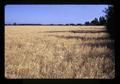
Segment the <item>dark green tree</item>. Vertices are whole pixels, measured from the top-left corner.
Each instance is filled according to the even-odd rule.
[[[114,26],[116,26],[116,22],[115,24],[116,20],[115,19],[119,18],[115,16],[118,16],[114,14],[117,13],[115,14],[119,14],[118,11],[113,10],[118,8],[117,7],[112,5],[109,5],[111,6],[107,6],[109,7],[107,8],[103,11],[106,15],[105,14],[106,19],[106,23],[108,24],[106,24],[108,32],[110,33],[111,38],[114,38],[118,36],[120,34],[115,32],[118,31],[120,31]]]
[[[95,19],[91,21],[91,25],[99,25],[99,22],[97,18],[95,18]]]
[[[90,22],[88,21],[83,24],[87,25],[90,25]]]
[[[99,17],[99,25],[106,25],[106,20],[104,16],[100,16],[102,17]]]
[[[108,21],[109,18],[113,18],[111,17],[114,11],[113,10],[113,6],[111,5],[109,6],[107,7],[109,8],[104,8],[106,9],[102,11],[105,13],[105,17]]]
[[[13,24],[14,25],[16,25],[15,21]]]

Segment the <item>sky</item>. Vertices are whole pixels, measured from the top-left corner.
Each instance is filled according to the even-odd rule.
[[[101,16],[103,16],[106,14],[103,11],[104,9],[108,7],[108,5],[6,5],[5,8],[5,24],[11,24],[15,22],[15,23],[20,24],[24,23],[25,25],[25,23],[30,24],[28,23],[37,24],[63,24],[72,23],[76,24],[77,23],[81,23],[83,24],[84,22],[93,20],[95,17],[98,18]]]

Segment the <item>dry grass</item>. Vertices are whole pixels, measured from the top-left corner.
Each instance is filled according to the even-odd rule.
[[[114,41],[109,38],[109,36],[103,27],[103,26],[93,26],[95,27],[89,26],[90,27],[84,26],[6,26],[5,29],[5,77],[10,79],[15,78],[53,78],[82,78],[82,79],[86,78],[90,78],[103,79],[103,78],[107,79],[111,79],[115,78],[115,65],[114,52],[113,47]],[[50,32],[53,31],[55,32]],[[92,32],[87,32],[90,31]]]

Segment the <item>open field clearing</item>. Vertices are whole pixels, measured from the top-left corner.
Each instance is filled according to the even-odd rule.
[[[87,78],[106,79],[111,79],[115,78],[115,68],[114,47],[114,41],[110,39],[108,34],[105,29],[104,26],[5,26],[5,77],[10,79],[15,78],[15,79],[20,78],[49,78],[53,79],[60,78],[78,78],[83,79]]]

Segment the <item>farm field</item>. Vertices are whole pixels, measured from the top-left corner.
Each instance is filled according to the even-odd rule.
[[[5,26],[5,77],[9,79],[34,79],[36,78],[41,79],[45,78],[46,79],[56,79],[60,78],[62,79],[66,78],[79,79],[89,79],[93,78],[98,79],[111,79],[115,78],[115,68],[114,47],[114,40],[110,39],[109,35],[104,27],[105,26]]]

